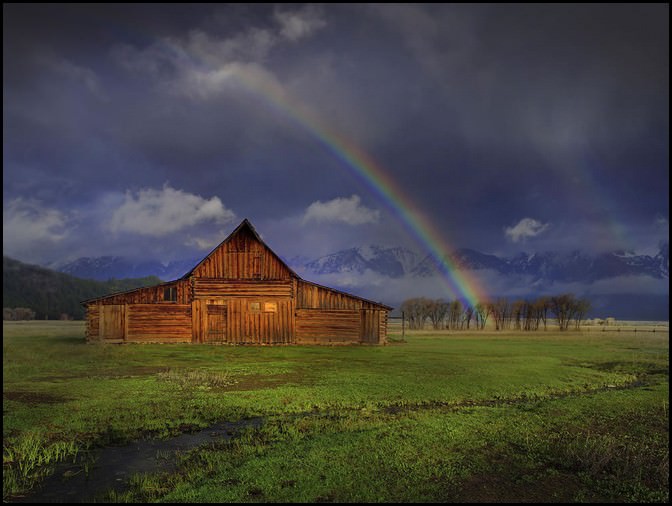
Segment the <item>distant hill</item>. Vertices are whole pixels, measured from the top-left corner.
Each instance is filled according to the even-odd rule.
[[[36,311],[36,319],[58,319],[61,314],[67,314],[76,319],[83,319],[85,315],[85,309],[80,305],[81,301],[111,293],[157,284],[162,281],[156,276],[149,276],[141,278],[100,281],[79,278],[42,267],[28,264],[3,256],[3,307],[26,307]]]
[[[83,257],[65,264],[51,266],[56,270],[79,278],[103,281],[111,279],[131,279],[144,278],[148,276],[156,276],[164,281],[168,281],[180,278],[199,263],[201,258],[185,259],[164,263],[154,260],[133,260],[118,256],[104,256],[100,257]]]

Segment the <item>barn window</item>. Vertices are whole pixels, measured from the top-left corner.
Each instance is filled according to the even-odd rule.
[[[168,301],[175,302],[177,301],[177,292],[176,287],[168,287],[164,288],[164,301]]]
[[[250,302],[250,311],[253,312],[260,312],[261,308],[261,303],[259,302]]]
[[[264,312],[272,312],[276,313],[277,311],[277,302],[265,302],[264,305]]]

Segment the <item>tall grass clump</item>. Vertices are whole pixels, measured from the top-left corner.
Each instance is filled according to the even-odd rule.
[[[45,434],[38,432],[27,432],[21,437],[3,445],[3,497],[19,494],[23,491],[29,489],[38,481],[49,473],[49,466],[72,458],[74,463],[79,451],[78,445],[73,441],[64,441],[48,442]]]
[[[177,384],[183,388],[222,388],[234,385],[238,382],[230,373],[226,372],[199,370],[175,369],[171,368],[166,371],[161,371],[156,375],[159,380],[172,382]]]

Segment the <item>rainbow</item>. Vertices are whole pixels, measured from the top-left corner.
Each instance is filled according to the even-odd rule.
[[[260,97],[275,109],[297,122],[347,166],[400,220],[406,229],[430,255],[438,268],[443,282],[450,297],[459,299],[472,306],[487,300],[487,294],[480,286],[476,279],[460,270],[445,257],[445,252],[449,251],[439,232],[430,220],[417,207],[399,186],[373,158],[362,150],[352,141],[326,125],[316,117],[303,105],[289,96],[268,74],[255,68],[242,65],[235,65],[228,68],[226,77],[232,77],[243,85],[244,89]]]

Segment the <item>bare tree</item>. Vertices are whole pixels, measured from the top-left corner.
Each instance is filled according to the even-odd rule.
[[[479,302],[475,304],[474,309],[475,321],[477,329],[484,329],[486,325],[488,317],[491,313],[491,303],[487,302]]]
[[[451,302],[450,301],[448,315],[449,328],[454,329],[459,329],[460,322],[460,318],[463,310],[462,304],[460,300],[455,300]]]
[[[538,322],[535,308],[533,303],[525,299],[523,308],[524,328],[525,331],[537,330],[538,326]]]
[[[585,298],[581,298],[575,302],[575,308],[574,312],[573,317],[575,324],[575,329],[580,330],[581,323],[585,318],[591,307],[591,304],[589,300]]]
[[[20,307],[16,307],[14,311],[15,320],[35,320],[36,312],[30,308]]]
[[[427,302],[428,313],[434,329],[439,329],[443,328],[443,323],[449,307],[449,303],[440,298],[436,300],[431,300]]]
[[[511,305],[511,314],[513,321],[515,330],[522,330],[522,323],[524,319],[525,307],[526,301],[519,299],[514,301]]]
[[[575,311],[576,303],[575,298],[573,294],[562,294],[550,298],[551,308],[558,323],[559,328],[562,332],[568,329],[569,323],[573,316]]]
[[[466,325],[466,329],[469,330],[470,328],[470,323],[474,315],[474,308],[471,306],[467,305],[464,310],[464,321]]]
[[[551,301],[549,297],[545,296],[541,296],[534,301],[535,310],[537,317],[537,328],[539,325],[539,321],[543,322],[544,330],[547,330],[547,326],[548,314],[550,310],[551,306]]]
[[[408,299],[403,302],[400,308],[408,322],[410,329],[420,329],[424,328],[424,323],[429,314],[429,307],[432,300],[422,297]]]
[[[500,298],[490,304],[490,310],[493,316],[495,323],[495,330],[502,330],[508,327],[508,324],[510,320],[511,306],[507,298],[500,297]]]

